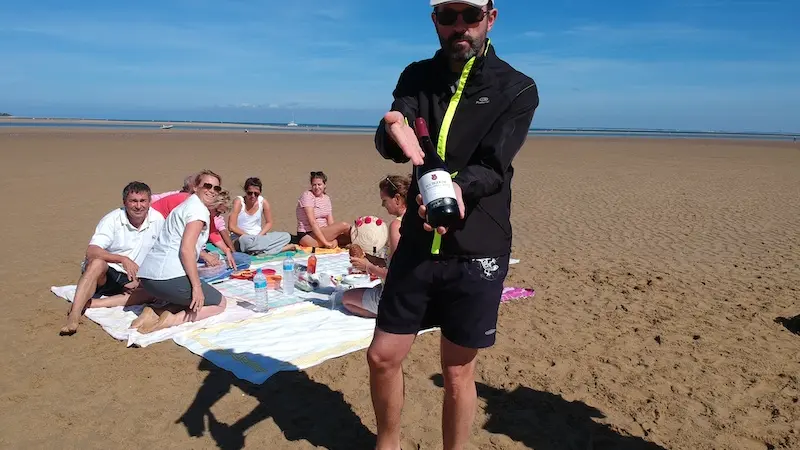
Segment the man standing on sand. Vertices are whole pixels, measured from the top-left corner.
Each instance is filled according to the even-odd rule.
[[[367,354],[370,370],[371,391],[378,429],[377,449],[400,449],[400,416],[404,399],[402,364],[420,330],[434,326],[441,327],[441,359],[445,391],[442,422],[443,448],[460,450],[468,442],[477,402],[474,374],[478,349],[494,345],[497,319],[503,284],[508,268],[512,234],[510,219],[512,162],[525,140],[539,99],[535,82],[499,58],[487,36],[498,16],[491,0],[431,0],[433,21],[442,47],[433,58],[411,64],[403,71],[395,88],[393,105],[380,124],[375,137],[376,148],[383,157],[401,163],[423,164],[424,154],[410,125],[419,116],[426,120],[438,153],[451,170],[462,221],[451,229],[433,229],[424,221],[425,213],[417,183],[412,183],[407,199],[420,205],[418,213],[404,215],[401,238],[390,267],[379,306],[375,334]]]
[[[128,184],[122,192],[123,206],[108,213],[99,222],[89,244],[73,301],[68,316],[66,324],[61,330],[61,335],[71,335],[76,332],[85,307],[92,297],[109,296],[128,293],[138,286],[137,273],[139,267],[152,247],[165,221],[161,214],[150,207],[151,191],[147,184],[135,181]]]

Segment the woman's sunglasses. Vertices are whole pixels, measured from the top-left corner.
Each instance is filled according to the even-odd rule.
[[[221,186],[217,185],[213,185],[210,183],[204,183],[202,186],[203,188],[208,189],[212,189],[216,192],[218,193],[222,190]]]
[[[459,11],[447,8],[439,9],[435,12],[435,16],[439,25],[448,26],[454,25],[457,21],[460,14],[466,24],[471,25],[481,22],[486,17],[487,11],[479,8],[469,8]]]
[[[259,192],[249,191],[245,193],[247,194],[245,195],[250,196],[256,197],[260,195],[260,193]]]

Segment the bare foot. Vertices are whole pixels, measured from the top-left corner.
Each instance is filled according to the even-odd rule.
[[[70,314],[67,319],[66,326],[62,327],[59,334],[62,336],[70,336],[76,333],[80,322],[80,317],[74,317]]]
[[[141,327],[154,324],[158,321],[159,317],[151,307],[147,306],[143,310],[141,314],[131,323],[130,328],[137,329],[141,328]]]
[[[143,334],[147,334],[153,332],[166,328],[170,327],[169,321],[174,315],[169,311],[164,311],[155,323],[149,323],[141,326],[138,331]]]

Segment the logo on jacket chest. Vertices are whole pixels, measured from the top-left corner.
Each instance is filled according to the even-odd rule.
[[[481,96],[483,97],[478,98],[475,103],[477,105],[482,105],[490,103],[490,99],[488,97],[484,96]]]

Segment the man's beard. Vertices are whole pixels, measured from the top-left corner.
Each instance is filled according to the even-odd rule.
[[[447,39],[440,37],[440,42],[443,50],[448,59],[454,62],[464,62],[477,55],[481,50],[486,40],[486,35],[484,34],[475,39],[465,34],[453,34]],[[461,40],[466,41],[469,45],[469,47],[465,49],[461,48],[456,45],[456,42]]]

